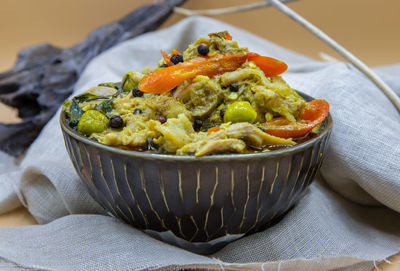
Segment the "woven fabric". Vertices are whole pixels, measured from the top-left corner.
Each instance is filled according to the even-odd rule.
[[[330,145],[321,172],[304,197],[278,224],[264,231],[247,236],[229,244],[213,255],[201,256],[159,241],[111,217],[89,196],[76,173],[66,152],[59,125],[58,114],[47,124],[18,167],[14,165],[10,157],[0,153],[0,212],[6,212],[22,203],[41,225],[7,228],[0,229],[0,269],[11,270],[141,270],[146,269],[177,270],[181,268],[219,270],[345,270],[371,270],[375,263],[399,251],[400,245],[400,114],[381,92],[362,74],[352,66],[344,63],[319,62],[297,54],[232,26],[208,18],[196,17],[183,20],[170,28],[145,34],[116,46],[94,59],[87,67],[77,84],[75,95],[98,83],[109,81],[119,81],[126,71],[139,70],[160,60],[159,48],[169,52],[173,47],[182,50],[190,42],[213,31],[228,30],[241,46],[247,46],[252,51],[277,58],[287,62],[290,68],[282,77],[294,88],[317,98],[329,100],[334,123]],[[400,65],[375,69],[394,90],[400,93]]]

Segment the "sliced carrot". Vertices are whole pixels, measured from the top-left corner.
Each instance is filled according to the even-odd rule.
[[[160,50],[162,55],[165,62],[168,66],[173,66],[174,64],[170,61],[171,57],[175,54],[182,55],[181,53],[174,48],[171,53],[172,54],[168,55],[162,50]]]
[[[240,65],[246,61],[247,55],[231,54],[225,55],[217,55],[210,57],[200,57],[158,70],[148,75],[141,80],[138,87],[141,91],[156,94],[161,94],[171,90],[187,79],[193,78],[199,75],[205,75],[210,77],[230,71],[233,71],[240,67]]]
[[[160,50],[162,55],[165,62],[168,66],[173,66],[174,64],[170,61],[170,57],[162,50]]]
[[[171,50],[173,51],[168,55],[167,54],[167,53],[162,50],[160,50],[165,62],[165,63],[169,66],[167,67],[172,66],[175,64],[170,61],[172,60],[170,60],[173,55],[183,55],[177,51],[179,50],[176,50],[175,48]]]
[[[248,54],[247,52],[248,60],[249,61],[253,61],[264,73],[266,77],[276,76],[286,71],[288,67],[287,64],[279,60],[270,57],[262,56],[258,55],[257,53],[249,52]]]
[[[139,88],[141,91],[155,94],[161,94],[170,91],[184,81],[184,80],[193,78],[199,75],[203,75],[211,77],[228,72],[233,71],[240,67],[246,60],[254,61],[256,65],[260,67],[267,76],[276,76],[283,72],[287,69],[287,65],[283,62],[272,58],[260,56],[254,53],[249,53],[245,54],[221,54],[209,57],[200,57],[158,70],[144,77],[139,84]]]
[[[173,47],[172,53],[171,51],[170,57],[173,57],[171,56],[175,54],[182,55],[181,53],[174,48]]]
[[[207,133],[210,133],[219,131],[221,128],[217,126],[216,126],[209,128],[207,131]]]
[[[322,123],[327,116],[329,111],[329,105],[327,101],[323,100],[314,100],[307,103],[304,113],[300,117],[300,121],[296,122],[292,122],[282,117],[272,119],[272,120],[265,123],[264,127],[265,132],[278,137],[287,138],[294,138],[303,136],[309,132],[318,125]]]
[[[329,110],[329,103],[325,100],[314,100],[309,102],[308,102],[304,112],[303,113],[300,117],[300,119],[312,121],[318,121],[320,125],[320,123],[327,117]]]

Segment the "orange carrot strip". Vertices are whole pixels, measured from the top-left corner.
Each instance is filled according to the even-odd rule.
[[[215,126],[210,128],[207,130],[207,134],[208,133],[216,132],[220,130],[220,127]]]
[[[254,61],[256,65],[260,67],[267,76],[276,76],[283,72],[287,69],[287,65],[283,62],[272,58],[260,56],[254,53],[248,53],[246,54],[224,54],[207,57],[200,57],[158,70],[144,77],[139,84],[139,89],[144,92],[160,94],[170,91],[184,81],[184,80],[193,78],[199,75],[205,75],[210,77],[228,72],[233,71],[240,67],[246,60]],[[162,52],[165,60],[164,52]]]
[[[329,111],[329,105],[327,101],[323,100],[315,100],[308,102],[303,114],[300,117],[301,122],[292,122],[282,117],[272,119],[271,121],[265,123],[265,132],[270,134],[276,136],[284,138],[294,138],[303,136],[309,132],[318,125],[322,123],[327,116]]]
[[[173,57],[171,56],[175,54],[182,55],[181,53],[174,48],[171,53],[170,56],[171,57]]]
[[[170,61],[170,57],[162,50],[160,50],[162,55],[165,62],[168,66],[173,66],[174,64]]]
[[[225,55],[218,55],[210,57],[200,57],[158,70],[144,77],[140,82],[138,87],[141,91],[156,94],[161,94],[171,90],[187,79],[193,78],[199,75],[205,75],[210,77],[227,72],[236,70],[238,68],[245,62],[247,57],[246,55],[232,54]]]
[[[270,57],[262,56],[261,56],[256,53],[249,52],[248,54],[247,52],[248,60],[249,61],[253,61],[264,73],[266,77],[276,76],[286,71],[288,67],[287,64],[279,60]]]
[[[174,48],[171,53],[172,54],[168,55],[162,50],[160,50],[164,60],[168,66],[173,66],[174,64],[170,61],[171,57],[175,54],[182,55],[181,53]]]

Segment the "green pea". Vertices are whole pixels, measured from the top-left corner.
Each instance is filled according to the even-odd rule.
[[[99,133],[107,129],[109,122],[108,118],[103,114],[98,111],[94,110],[87,110],[82,116],[78,124],[77,129],[80,132],[89,136],[93,133]]]
[[[246,101],[238,101],[228,105],[224,115],[224,122],[231,122],[235,123],[240,122],[247,122],[251,123],[255,121],[257,117],[257,113],[252,107],[250,103]]]

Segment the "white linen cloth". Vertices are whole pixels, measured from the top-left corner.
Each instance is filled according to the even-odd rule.
[[[22,203],[41,225],[5,228],[0,229],[0,270],[142,270],[146,269],[177,270],[181,268],[200,268],[214,270],[370,270],[376,262],[400,251],[400,114],[385,96],[362,74],[349,64],[319,62],[292,52],[230,25],[209,18],[193,17],[183,20],[169,28],[145,34],[116,46],[97,57],[88,65],[76,86],[75,94],[101,82],[120,81],[126,71],[141,71],[143,67],[152,65],[161,58],[159,50],[184,49],[190,42],[211,32],[228,30],[239,45],[248,47],[250,51],[282,60],[289,64],[289,70],[282,76],[292,87],[316,98],[326,99],[330,103],[334,126],[326,159],[317,180],[312,184],[305,197],[276,225],[266,230],[234,241],[213,255],[201,256],[159,241],[105,214],[104,210],[89,196],[79,179],[66,152],[59,125],[58,114],[47,124],[19,166],[14,165],[11,158],[0,153],[0,213],[7,212]],[[399,94],[400,90],[400,64],[376,69],[386,82]]]

